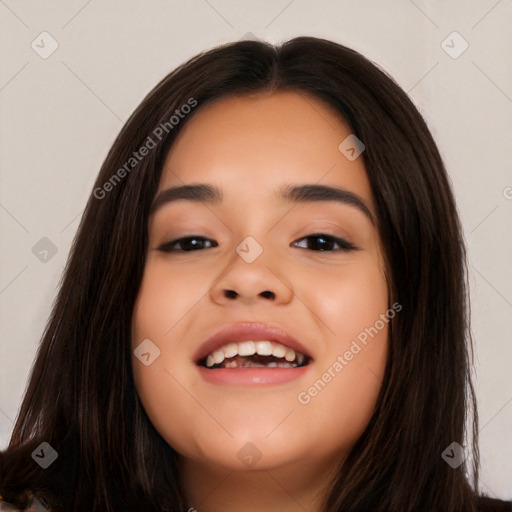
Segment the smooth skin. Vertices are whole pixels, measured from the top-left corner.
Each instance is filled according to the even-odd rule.
[[[352,206],[331,200],[292,204],[276,196],[282,184],[319,184],[342,188],[358,195],[375,215],[371,191],[361,156],[351,162],[337,148],[352,130],[327,104],[303,92],[267,92],[221,99],[197,111],[185,124],[167,156],[158,192],[178,185],[206,183],[221,188],[224,198],[219,204],[181,200],[162,205],[149,219],[149,246],[143,278],[133,315],[132,350],[148,337],[162,352],[149,367],[132,357],[136,388],[148,416],[160,434],[179,453],[180,471],[188,505],[202,512],[290,512],[319,511],[328,490],[329,479],[369,422],[382,384],[388,348],[388,323],[306,404],[299,402],[299,393],[306,391],[348,350],[358,334],[376,323],[389,308],[383,258],[378,229],[364,213]],[[229,323],[246,321],[280,326],[307,347],[314,359],[304,377],[280,385],[242,386],[211,384],[201,378],[193,356],[199,346],[216,330]],[[235,250],[247,236],[253,237],[264,250],[254,262],[248,264]],[[236,454],[250,441],[262,455],[256,464],[247,467]],[[348,252],[327,239],[306,237],[318,233],[338,237],[358,247]],[[202,237],[189,243],[167,244],[182,237]],[[236,290],[236,297],[226,296],[224,290]]]

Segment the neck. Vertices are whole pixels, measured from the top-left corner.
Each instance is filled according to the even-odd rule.
[[[260,469],[236,469],[220,468],[204,462],[187,459],[181,459],[180,473],[189,511],[210,512],[323,512],[322,505],[329,491],[332,477],[337,466],[336,461],[329,463],[325,461],[304,460],[283,466]]]

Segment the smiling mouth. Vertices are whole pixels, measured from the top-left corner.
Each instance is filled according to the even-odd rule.
[[[242,368],[296,368],[308,365],[312,361],[310,357],[276,342],[264,341],[240,341],[242,342],[229,343],[213,351],[205,358],[198,361],[197,364],[211,370],[227,368],[231,369]]]

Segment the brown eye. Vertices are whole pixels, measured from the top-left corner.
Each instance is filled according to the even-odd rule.
[[[204,237],[198,236],[191,236],[178,239],[164,244],[159,247],[158,250],[165,252],[192,251],[204,249],[209,248],[204,246],[212,242],[212,247],[218,246],[217,242]]]
[[[297,246],[315,251],[325,251],[330,252],[345,251],[356,250],[357,248],[352,244],[343,239],[321,233],[309,235],[299,240],[306,240],[306,246],[299,246],[297,242],[293,243]],[[334,247],[338,245],[338,249]]]

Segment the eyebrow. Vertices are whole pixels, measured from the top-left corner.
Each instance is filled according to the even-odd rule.
[[[311,184],[300,184],[283,186],[279,189],[278,196],[287,201],[294,203],[301,203],[335,201],[356,208],[366,216],[375,225],[374,217],[370,209],[361,197],[356,194],[345,189],[325,185]],[[179,200],[186,200],[196,202],[202,202],[210,204],[217,204],[223,201],[223,195],[222,190],[215,186],[207,184],[191,184],[168,188],[158,194],[151,207],[150,213],[154,213],[158,209],[164,205]]]

